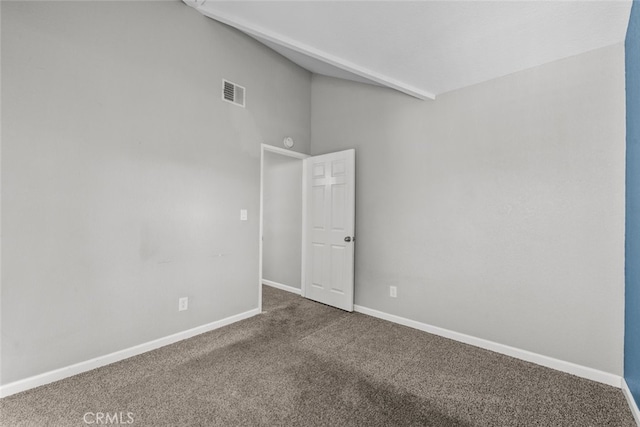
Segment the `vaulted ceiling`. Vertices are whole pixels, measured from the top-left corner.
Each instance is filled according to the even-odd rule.
[[[439,94],[546,63],[624,41],[631,7],[631,0],[592,1],[588,0],[546,1],[511,0],[507,1],[309,1],[305,0],[273,1],[245,1],[183,0],[203,14],[248,34],[311,72],[389,87],[422,99],[434,99]]]

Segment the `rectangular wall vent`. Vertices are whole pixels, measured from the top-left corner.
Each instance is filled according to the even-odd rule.
[[[234,83],[223,79],[222,82],[222,99],[229,102],[242,107],[245,107],[245,88]]]

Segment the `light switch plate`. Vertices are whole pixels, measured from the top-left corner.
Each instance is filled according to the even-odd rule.
[[[248,217],[248,214],[246,209],[241,209],[240,214],[240,220],[245,221],[247,221]]]

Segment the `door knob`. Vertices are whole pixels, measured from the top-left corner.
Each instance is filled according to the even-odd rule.
[[[351,242],[351,238],[352,237],[348,236],[344,238],[344,241],[347,242]]]

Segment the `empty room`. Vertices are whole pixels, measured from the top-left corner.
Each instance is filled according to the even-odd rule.
[[[640,0],[380,1],[227,1],[205,0],[89,1],[4,1],[0,2],[1,143],[0,426],[554,426],[640,426]]]

